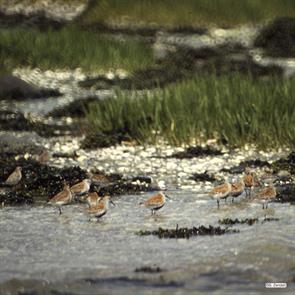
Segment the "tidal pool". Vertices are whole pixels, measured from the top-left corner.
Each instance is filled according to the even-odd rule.
[[[263,212],[260,204],[249,200],[242,196],[234,204],[221,202],[221,209],[217,210],[216,203],[202,192],[168,189],[168,194],[172,199],[153,217],[148,210],[139,206],[139,202],[150,195],[144,194],[118,197],[113,199],[117,206],[111,207],[108,213],[98,222],[89,219],[82,204],[77,204],[64,207],[64,213],[60,216],[56,210],[43,204],[32,207],[5,207],[0,210],[0,294],[156,294],[193,294],[207,292],[218,294],[259,292],[263,293],[268,291],[265,287],[265,282],[287,282],[288,286],[284,293],[294,294],[295,286],[295,229],[294,225],[295,207],[289,204],[271,203],[269,209]],[[160,227],[169,228],[207,225],[219,226],[218,220],[225,218],[258,218],[259,222],[252,225],[233,225],[241,232],[219,236],[199,236],[188,239],[160,239],[154,236],[140,236],[136,234],[139,230],[154,230]],[[136,268],[146,267],[159,267],[161,271],[153,273],[135,272]],[[279,221],[263,222],[265,212],[268,217],[279,218]]]

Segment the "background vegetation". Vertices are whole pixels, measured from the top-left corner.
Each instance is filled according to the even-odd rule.
[[[75,26],[71,26],[58,30],[51,30],[41,31],[36,28],[0,28],[0,64],[9,69],[21,66],[25,66],[38,67],[42,69],[68,68],[73,69],[79,67],[86,71],[92,71],[107,70],[117,68],[122,68],[128,71],[147,67],[153,63],[153,56],[151,46],[142,41],[131,37],[119,38],[114,36],[101,34],[81,29]]]
[[[124,133],[142,143],[150,142],[155,143],[161,138],[172,144],[179,145],[184,143],[190,144],[211,138],[217,138],[233,146],[238,146],[248,143],[254,143],[262,148],[276,147],[282,145],[295,146],[295,102],[294,98],[295,88],[295,78],[283,80],[274,77],[267,80],[254,80],[249,76],[234,74],[219,77],[212,75],[206,75],[178,83],[165,88],[154,91],[146,91],[142,93],[134,92],[125,92],[119,91],[116,98],[111,98],[92,105],[88,112],[88,119],[93,130],[107,133],[114,132]]]
[[[264,22],[279,16],[295,16],[295,1],[291,0],[194,0],[107,0],[91,1],[91,6],[82,17],[83,22],[89,24],[100,22],[107,24],[120,24],[122,23],[138,25],[154,24],[166,27],[193,26],[197,27],[211,25],[225,26],[249,23],[259,23]]]

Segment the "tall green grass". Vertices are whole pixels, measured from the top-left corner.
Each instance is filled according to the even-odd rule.
[[[0,28],[0,64],[9,69],[19,66],[24,66],[39,67],[44,69],[67,68],[73,69],[79,67],[87,71],[95,71],[121,68],[130,71],[141,68],[147,67],[153,63],[153,53],[150,45],[131,37],[123,39],[116,38],[108,35],[104,35],[79,29],[78,27],[66,27],[60,30],[51,30],[42,32],[37,29],[29,28]]]
[[[250,77],[236,74],[224,76],[218,77],[214,75],[207,75],[173,85],[153,92],[147,91],[142,93],[136,92],[118,92],[116,97],[91,105],[87,115],[90,124],[94,131],[107,132],[124,132],[141,143],[155,143],[160,139],[174,145],[199,143],[207,139],[214,138],[227,141],[230,146],[240,146],[246,143],[252,143],[262,148],[276,147],[286,145],[295,147],[295,78],[283,80],[275,77],[264,80],[254,80]]]
[[[82,17],[83,23],[93,23],[97,22],[112,23],[126,23],[141,24],[152,23],[164,26],[193,26],[208,25],[212,24],[217,25],[233,25],[252,22],[250,23],[264,22],[279,16],[295,16],[295,0],[180,0],[100,0],[98,1],[92,1],[92,4]]]

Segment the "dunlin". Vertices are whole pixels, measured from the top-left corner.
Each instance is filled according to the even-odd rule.
[[[17,166],[13,172],[9,175],[4,184],[8,186],[14,186],[18,184],[22,178],[22,172],[21,174],[22,168],[23,167]]]
[[[166,200],[166,197],[169,198],[167,195],[161,192],[158,193],[152,196],[145,201],[140,203],[140,205],[143,205],[151,210],[152,215],[158,210],[162,208],[165,204]]]
[[[98,219],[105,215],[107,213],[109,206],[110,201],[114,206],[115,204],[110,200],[110,196],[109,195],[105,195],[99,203],[95,205],[90,207],[87,212],[92,216],[94,216]]]
[[[74,196],[80,196],[84,194],[88,193],[89,190],[91,185],[91,180],[89,179],[84,179],[84,180],[76,184],[69,188]]]
[[[252,170],[248,167],[246,167],[245,170],[245,174],[243,178],[243,179],[245,186],[246,196],[250,196],[255,184],[255,173],[251,171]]]
[[[244,192],[245,188],[245,184],[243,180],[243,179],[239,181],[231,184],[231,194],[229,194],[233,197],[232,202],[235,200],[233,199],[239,196]]]
[[[102,199],[102,198],[98,196],[97,192],[93,192],[86,195],[84,199],[89,206],[89,207],[96,206]]]
[[[60,214],[62,214],[61,206],[71,203],[72,199],[72,194],[70,189],[68,185],[65,184],[63,190],[57,194],[49,200],[48,204],[50,204],[54,206],[58,207]]]
[[[277,194],[276,189],[272,183],[270,185],[257,194],[257,198],[262,201],[262,209],[267,209],[268,205],[268,204],[271,200],[275,199]]]
[[[92,173],[88,173],[88,177],[90,178],[92,182],[95,186],[102,187],[107,185],[111,183],[111,182],[107,176],[101,173],[97,173],[93,174]]]
[[[226,183],[219,185],[213,188],[210,193],[213,198],[217,200],[217,206],[219,209],[219,205],[220,199],[226,199],[229,195],[231,192],[231,184],[227,182]]]
[[[39,154],[37,159],[39,163],[44,164],[48,162],[50,158],[50,154],[48,150],[44,150]]]

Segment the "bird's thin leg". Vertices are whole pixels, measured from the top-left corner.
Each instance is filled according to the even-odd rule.
[[[234,198],[232,198],[232,203],[234,203]]]
[[[264,202],[262,205],[262,209],[264,209]]]
[[[62,212],[61,207],[57,207],[59,208],[59,213],[62,214]]]
[[[219,200],[217,200],[217,206],[218,210],[220,206],[219,204]]]

